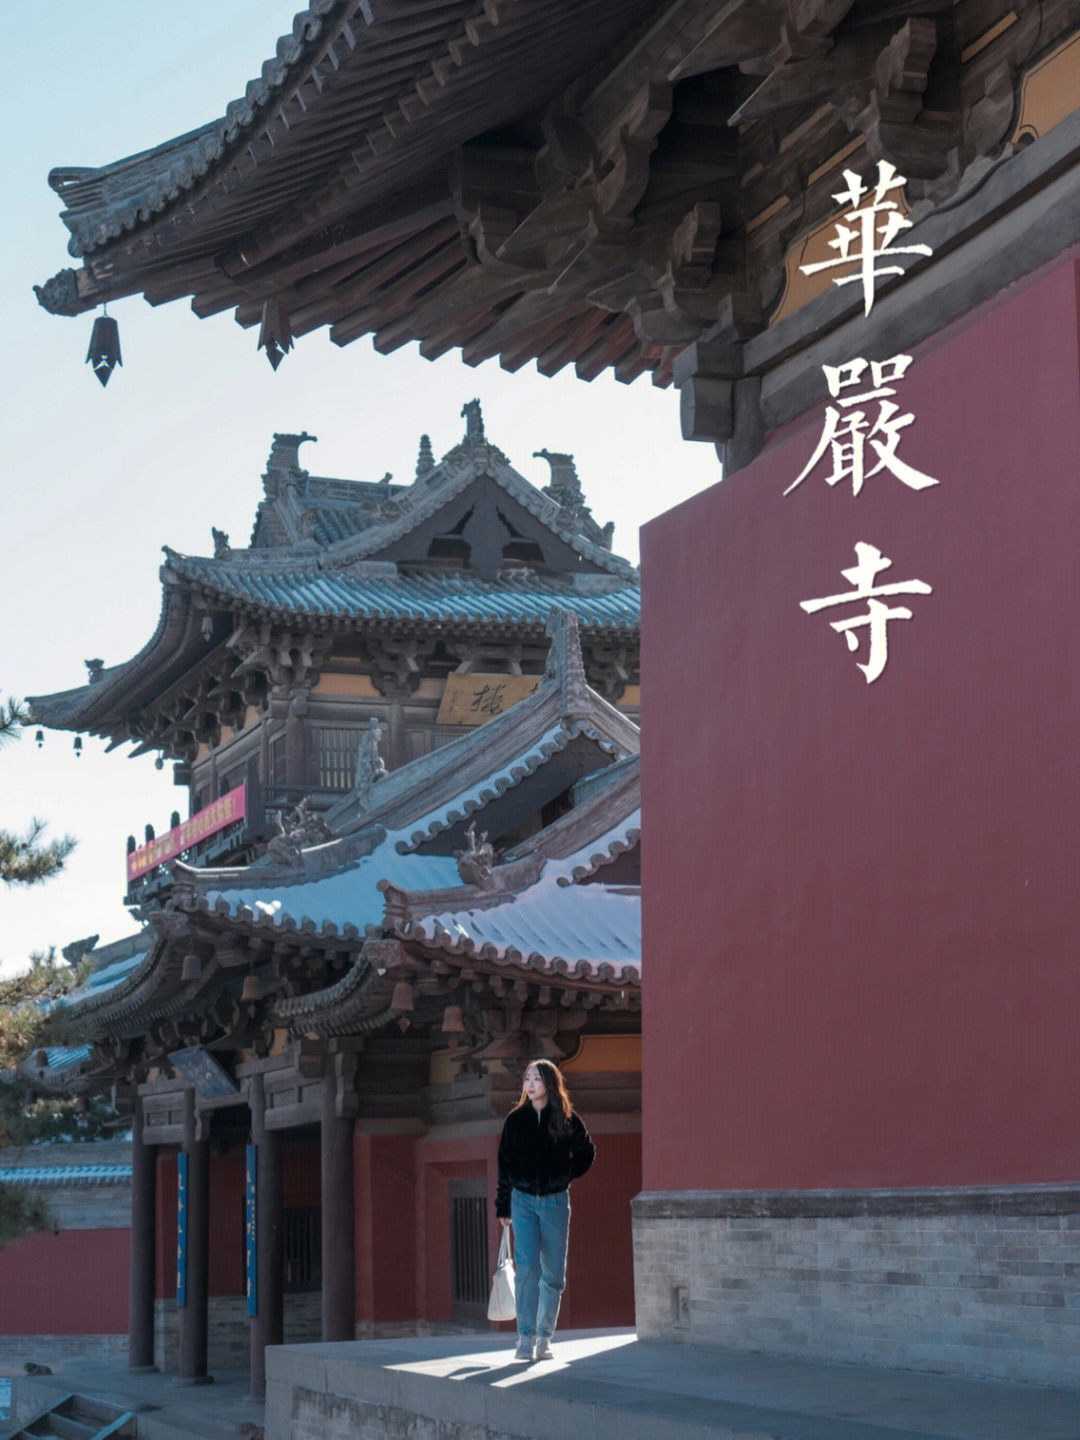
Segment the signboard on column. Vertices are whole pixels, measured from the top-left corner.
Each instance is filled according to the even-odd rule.
[[[245,1172],[245,1282],[248,1317],[255,1317],[258,1312],[257,1267],[258,1240],[257,1229],[257,1145],[250,1144],[246,1147]]]
[[[178,1232],[176,1302],[178,1309],[186,1306],[187,1257],[188,1245],[188,1156],[182,1152],[178,1155],[178,1208],[177,1212]]]

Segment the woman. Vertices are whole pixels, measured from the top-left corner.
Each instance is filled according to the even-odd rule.
[[[596,1150],[580,1117],[573,1111],[562,1075],[551,1061],[543,1059],[531,1062],[526,1070],[520,1100],[505,1121],[499,1146],[496,1212],[502,1226],[513,1225],[515,1252],[518,1346],[514,1357],[519,1360],[548,1359],[564,1286],[570,1209],[568,1190],[570,1182],[590,1169]]]

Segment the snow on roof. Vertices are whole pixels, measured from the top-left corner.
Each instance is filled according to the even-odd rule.
[[[575,883],[577,876],[592,872],[597,853],[624,847],[640,830],[640,810],[636,810],[593,843],[560,861],[547,861],[538,882],[497,905],[428,915],[406,925],[401,932],[409,938],[421,937],[450,950],[476,952],[495,959],[542,959],[550,965],[573,967],[578,973],[610,967],[610,978],[639,979],[641,959],[641,908],[639,887]]]
[[[256,882],[242,888],[209,890],[204,897],[209,910],[284,929],[306,929],[331,934],[363,934],[368,927],[380,924],[385,904],[377,883],[385,878],[398,885],[413,884],[435,889],[461,884],[454,857],[402,855],[396,845],[408,837],[393,831],[371,854],[364,856],[345,869],[331,875],[269,888]]]

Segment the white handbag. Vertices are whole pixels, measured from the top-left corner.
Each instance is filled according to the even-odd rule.
[[[502,1234],[488,1307],[488,1320],[500,1322],[516,1320],[515,1281],[515,1271],[510,1242],[510,1226],[505,1226],[502,1230]]]

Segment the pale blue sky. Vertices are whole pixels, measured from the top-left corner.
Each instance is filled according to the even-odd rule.
[[[523,474],[541,485],[549,472],[531,453],[540,448],[572,452],[596,519],[616,521],[615,549],[636,561],[639,524],[721,477],[714,451],[680,440],[677,393],[656,391],[645,377],[626,388],[605,377],[585,385],[569,371],[545,380],[532,365],[510,376],[493,361],[471,370],[453,354],[429,364],[410,346],[383,358],[363,339],[339,351],[320,333],[301,340],[275,373],[229,314],[200,322],[183,301],[155,310],[137,296],[109,307],[119,322],[124,363],[103,391],[84,362],[92,317],[52,318],[39,307],[31,287],[70,263],[57,199],[45,179],[54,165],[104,165],[218,117],[258,71],[298,8],[284,0],[193,0],[181,7],[117,0],[57,1],[21,12],[0,101],[8,144],[2,247],[4,454],[0,514],[6,598],[0,617],[0,692],[21,697],[84,684],[86,658],[102,657],[109,666],[131,657],[149,640],[159,617],[161,545],[205,555],[214,524],[242,546],[250,532],[273,432],[306,429],[320,438],[302,456],[311,472],[373,481],[389,470],[402,482],[412,478],[419,433],[430,432],[437,456],[461,438],[463,402],[482,399],[488,434]],[[103,942],[133,929],[122,903],[124,839],[151,821],[160,834],[185,797],[147,757],[134,761],[88,737],[77,760],[71,735],[48,732],[40,752],[29,735],[0,752],[0,824],[21,829],[36,814],[80,840],[66,874],[43,887],[0,892],[0,972],[21,967],[31,950],[101,932]]]

